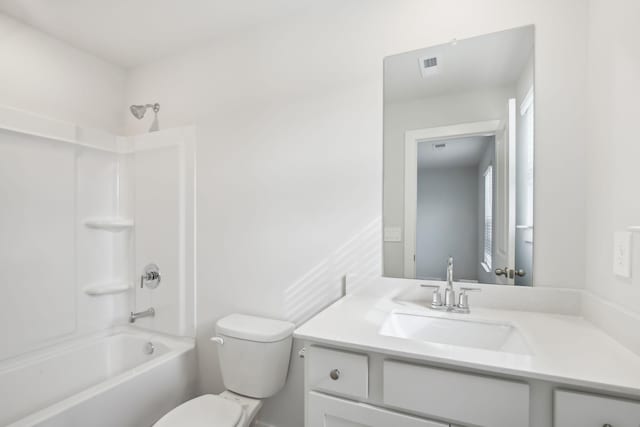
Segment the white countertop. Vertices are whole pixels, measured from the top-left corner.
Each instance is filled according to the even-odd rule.
[[[387,294],[361,292],[343,298],[315,316],[296,330],[294,336],[299,339],[318,343],[386,354],[392,356],[527,378],[536,379],[618,393],[640,396],[640,357],[619,343],[581,316],[554,313],[477,307],[473,307],[473,296],[470,296],[472,310],[471,314],[454,314],[439,312],[413,304],[395,300]],[[387,317],[392,311],[422,313],[432,315],[494,321],[507,321],[518,329],[525,339],[530,350],[530,355],[494,351],[434,343],[380,335],[379,330]]]

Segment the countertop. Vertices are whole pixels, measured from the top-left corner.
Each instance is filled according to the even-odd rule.
[[[473,296],[470,297],[472,310],[471,314],[454,314],[435,311],[417,304],[398,300],[387,294],[360,292],[344,297],[318,314],[298,328],[294,334],[297,339],[334,346],[384,354],[400,358],[409,359],[530,379],[535,379],[629,395],[640,395],[640,357],[619,343],[580,315],[516,310],[512,309],[473,307]],[[505,321],[516,327],[526,341],[530,354],[518,354],[427,342],[381,335],[379,331],[389,314],[394,311],[409,313],[494,321]]]

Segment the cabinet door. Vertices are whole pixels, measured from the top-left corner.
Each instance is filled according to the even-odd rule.
[[[555,391],[554,427],[601,427],[609,425],[613,427],[638,427],[640,423],[640,402],[631,401],[614,398],[567,391]]]
[[[306,427],[430,427],[450,427],[446,424],[432,421],[397,413],[365,404],[328,396],[309,391],[307,403],[307,420]]]

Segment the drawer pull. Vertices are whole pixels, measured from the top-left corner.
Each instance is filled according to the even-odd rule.
[[[614,427],[612,425],[607,423],[608,424],[605,424],[601,427]]]
[[[335,369],[331,370],[329,375],[332,380],[338,380],[340,376],[340,372],[338,369]]]

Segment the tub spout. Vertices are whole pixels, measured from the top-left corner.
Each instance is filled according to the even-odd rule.
[[[137,319],[145,317],[151,317],[155,316],[155,311],[153,307],[150,308],[144,311],[138,312],[131,312],[130,314],[129,321],[130,323],[134,323]]]

